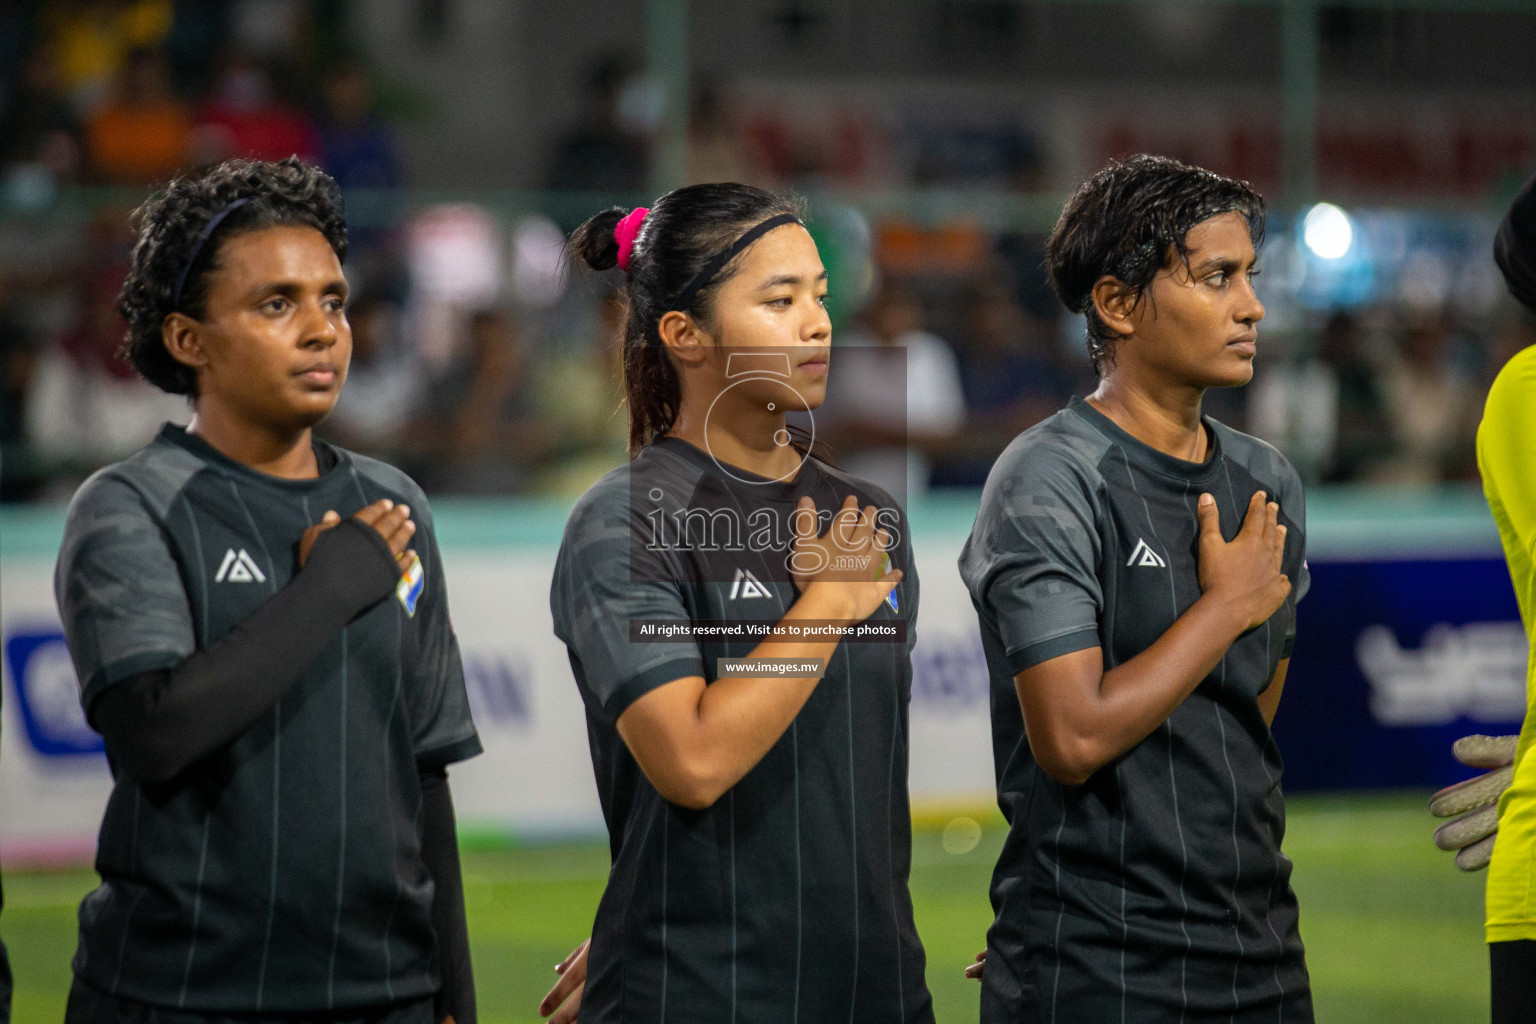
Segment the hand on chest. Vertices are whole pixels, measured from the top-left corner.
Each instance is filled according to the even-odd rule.
[[[224,481],[216,481],[202,493],[190,495],[183,515],[170,517],[169,524],[179,556],[200,646],[209,646],[251,616],[261,605],[291,583],[298,572],[298,543],[305,530],[319,522],[325,511],[333,509],[346,519],[363,507],[362,495],[305,495],[270,494],[259,488],[237,488]],[[385,600],[363,612],[349,623],[348,640],[354,654],[366,654],[383,642],[388,658],[398,660],[414,646],[413,631],[404,625],[412,618],[401,600]],[[419,586],[412,593],[420,600]]]
[[[1107,638],[1114,664],[1122,663],[1151,646],[1202,596],[1200,569],[1200,527],[1196,511],[1201,489],[1170,481],[1163,487],[1143,482],[1139,489],[1112,495],[1108,508],[1106,536],[1098,570],[1103,588]],[[1267,678],[1295,610],[1289,599],[1266,623],[1237,637],[1217,674],[1228,674],[1240,663],[1245,667],[1241,675]],[[1205,489],[1216,498],[1222,539],[1230,542],[1241,529],[1248,502],[1255,491],[1266,489],[1250,481],[1229,487],[1223,478]],[[1285,568],[1294,574],[1293,543],[1287,539]]]

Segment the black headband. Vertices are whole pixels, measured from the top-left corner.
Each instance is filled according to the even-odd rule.
[[[727,247],[711,257],[681,292],[669,308],[679,311],[688,310],[698,293],[712,281],[731,260],[768,231],[790,223],[801,224],[799,217],[792,213],[783,213],[770,218],[749,229]]]
[[[211,218],[200,232],[191,249],[189,255],[178,276],[173,294],[172,311],[180,311],[183,294],[189,273],[211,235],[226,218],[230,214],[250,200],[248,196],[234,200]]]

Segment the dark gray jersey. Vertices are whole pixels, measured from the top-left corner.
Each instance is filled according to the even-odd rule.
[[[982,1000],[984,1022],[1177,1021],[1217,1013],[1249,1020],[1311,1021],[1311,1005],[1288,860],[1283,854],[1282,760],[1256,702],[1293,643],[1296,603],[1307,591],[1303,494],[1296,472],[1273,447],[1207,418],[1213,449],[1203,465],[1173,458],[1142,444],[1080,398],[1016,439],[998,459],[959,565],[977,610],[991,678],[995,766],[1000,805],[1011,829],[991,883],[994,912]],[[1013,679],[1017,672],[1051,658],[1097,645],[1109,669],[1148,649],[1198,597],[1196,502],[1203,491],[1216,497],[1224,536],[1234,537],[1252,494],[1261,489],[1278,501],[1287,536],[1283,569],[1294,583],[1291,596],[1269,621],[1239,637],[1207,679],[1148,737],[1079,787],[1064,787],[1045,773],[1031,755]]]
[[[404,474],[382,463],[325,446],[330,468],[312,481],[275,479],[233,462],[181,428],[168,427],[142,452],[95,475],[81,487],[70,507],[55,580],[60,612],[87,708],[106,689],[137,673],[170,668],[224,636],[292,578],[301,533],[331,508],[346,516],[385,496],[411,506],[426,583],[409,611],[409,594],[385,600],[351,621],[271,712],[231,743],[164,785],[144,785],[118,772],[101,829],[96,865],[103,882],[82,903],[75,973],[98,990],[157,1005],[209,1011],[299,1012],[374,1005],[426,995],[436,989],[430,912],[432,884],[419,852],[420,767],[444,765],[478,753],[429,510],[423,494]]]
[[[809,459],[794,480],[774,484],[722,466],[685,441],[664,437],[590,489],[572,510],[555,568],[551,601],[556,634],[565,642],[586,710],[593,765],[612,844],[613,866],[594,924],[582,1021],[611,1022],[914,1024],[933,1020],[909,893],[910,819],[907,792],[910,641],[918,605],[918,586],[904,514],[880,489]],[[718,658],[747,656],[758,640],[706,638],[647,643],[635,631],[641,623],[779,622],[797,595],[784,564],[790,514],[798,497],[809,494],[821,510],[836,509],[850,492],[891,513],[883,522],[897,539],[890,556],[905,578],[868,622],[908,632],[902,643],[841,641],[822,679],[790,727],[755,767],[709,809],[697,811],[670,804],[651,786],[615,728],[618,717],[634,701],[659,685],[691,675],[716,680]]]

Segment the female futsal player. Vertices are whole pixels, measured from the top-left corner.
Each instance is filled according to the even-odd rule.
[[[593,763],[611,839],[612,867],[586,956],[572,962],[546,1013],[585,976],[579,1019],[585,1022],[849,1021],[885,1024],[934,1020],[908,890],[910,831],[906,781],[910,646],[918,596],[904,516],[889,495],[820,461],[787,433],[785,412],[819,407],[826,389],[831,325],[824,307],[827,273],[793,202],[747,185],[715,184],[678,189],[647,210],[602,212],[576,231],[570,245],[591,268],[626,270],[625,374],[634,458],[587,491],[571,514],[557,561],[551,598],[553,616],[586,706]],[[827,633],[829,623],[872,629],[880,641]]]
[[[1264,221],[1263,201],[1243,183],[1166,159],[1143,156],[1111,164],[1082,185],[1069,200],[1047,246],[1050,281],[1066,308],[1084,314],[1099,388],[1016,439],[994,466],[959,566],[979,613],[990,674],[999,801],[1011,828],[991,883],[995,918],[984,957],[983,1022],[1311,1022],[1311,998],[1282,838],[1281,759],[1270,732],[1291,652],[1296,603],[1309,585],[1303,558],[1303,496],[1297,474],[1273,448],[1200,414],[1205,389],[1244,385],[1252,377],[1257,323],[1265,314],[1251,283]]]
[[[1486,935],[1490,950],[1492,1019],[1495,1024],[1515,1024],[1536,1019],[1536,892],[1531,883],[1536,865],[1536,717],[1529,705],[1517,746],[1505,751],[1509,738],[1467,738],[1458,747],[1470,746],[1483,758],[1457,753],[1467,763],[1483,767],[1505,766],[1486,777],[1437,795],[1437,800],[1462,789],[1460,804],[1443,809],[1449,814],[1472,808],[1503,791],[1495,811],[1478,813],[1443,828],[1437,836],[1445,848],[1465,847],[1457,858],[1458,865],[1472,870],[1487,862]],[[1532,556],[1536,532],[1536,349],[1526,348],[1506,363],[1491,387],[1477,439],[1478,461],[1489,506],[1498,527],[1526,630],[1536,629],[1536,569]],[[1519,194],[1498,231],[1494,255],[1513,296],[1536,313],[1536,182],[1533,178]],[[1528,671],[1527,701],[1536,701],[1536,664]],[[1455,836],[1458,825],[1471,830]]]
[[[227,161],[199,177],[177,179],[139,210],[140,233],[119,305],[129,326],[124,352],[144,378],[167,392],[189,395],[195,411],[188,429],[167,426],[147,448],[87,480],[70,506],[55,579],[57,599],[88,719],[103,737],[115,780],[99,837],[96,865],[102,884],[83,900],[66,1024],[336,1022],[419,1024],[474,1021],[475,1011],[447,765],[479,752],[427,505],[419,489],[399,470],[323,443],[310,432],[333,408],[351,357],[342,262],[348,245],[337,186],[321,171],[291,159],[278,163]]]

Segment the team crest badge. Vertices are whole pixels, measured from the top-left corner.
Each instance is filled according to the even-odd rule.
[[[886,602],[893,611],[899,613],[899,604],[897,596],[897,590],[894,588],[887,597]],[[882,574],[888,574],[891,570],[891,560],[888,552],[883,554],[882,569]]]
[[[413,553],[396,588],[396,596],[410,617],[414,617],[419,599],[424,589],[424,570],[419,556]]]

